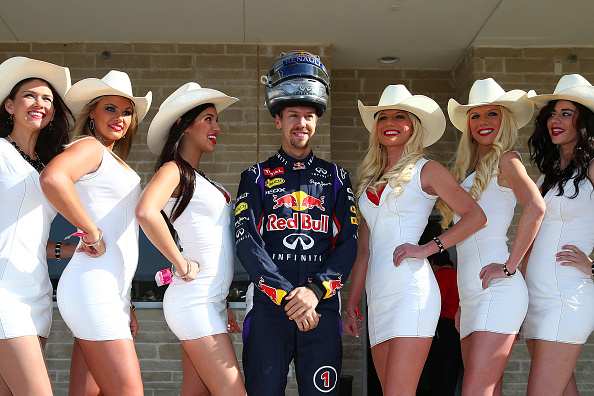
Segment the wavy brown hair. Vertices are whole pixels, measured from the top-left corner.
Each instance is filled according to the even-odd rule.
[[[69,140],[69,131],[73,121],[73,117],[71,112],[64,102],[62,98],[50,83],[40,78],[28,78],[21,81],[14,86],[7,97],[3,99],[3,104],[0,109],[0,138],[6,137],[13,131],[13,124],[10,120],[11,114],[5,109],[5,104],[8,99],[15,100],[17,92],[25,84],[31,81],[38,80],[44,82],[50,89],[53,95],[54,119],[44,128],[40,132],[35,145],[35,151],[43,163],[46,164],[57,155],[61,153]]]

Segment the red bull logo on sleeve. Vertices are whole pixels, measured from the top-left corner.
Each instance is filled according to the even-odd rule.
[[[343,275],[340,275],[337,280],[334,280],[324,281],[323,284],[326,289],[326,294],[323,298],[329,298],[335,295],[337,291],[339,291],[343,286],[343,284],[341,280],[342,276]]]
[[[280,305],[281,305],[282,300],[287,294],[287,292],[281,289],[276,289],[272,287],[268,286],[264,284],[264,280],[261,276],[258,285],[261,291],[265,293],[275,304]]]

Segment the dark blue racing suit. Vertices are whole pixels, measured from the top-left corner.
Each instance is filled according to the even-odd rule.
[[[242,172],[235,212],[237,255],[250,276],[253,295],[253,306],[246,316],[243,335],[244,339],[243,362],[247,391],[249,396],[284,395],[290,361],[294,359],[300,395],[336,395],[342,360],[342,351],[339,290],[347,280],[356,255],[358,231],[355,201],[348,173],[344,169],[310,154],[302,160],[293,159],[280,149],[276,155]],[[301,286],[309,287],[320,300],[315,312],[321,315],[317,328],[305,332],[299,331],[296,323],[288,318],[284,309],[287,302],[284,298],[290,291]]]

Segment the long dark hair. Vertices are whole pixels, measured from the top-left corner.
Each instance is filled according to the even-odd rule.
[[[73,116],[61,97],[50,83],[40,78],[34,77],[22,80],[14,86],[7,97],[3,101],[0,110],[0,138],[4,138],[12,132],[13,126],[11,121],[9,120],[11,115],[6,109],[4,105],[8,99],[15,100],[17,92],[25,84],[31,81],[38,80],[44,82],[50,89],[53,95],[54,117],[53,121],[41,130],[36,141],[35,151],[43,163],[46,164],[57,155],[61,153],[64,149],[65,144],[69,142],[69,129],[73,122]]]
[[[552,100],[546,106],[542,108],[535,121],[535,129],[528,141],[530,152],[530,160],[545,177],[541,189],[543,197],[550,190],[557,186],[559,190],[558,196],[564,195],[564,187],[567,182],[572,179],[576,191],[570,198],[576,198],[579,192],[579,183],[588,176],[588,167],[594,156],[594,114],[590,109],[579,103],[571,101],[576,107],[577,115],[574,121],[578,136],[574,151],[573,160],[562,172],[559,168],[560,154],[558,148],[551,140],[547,126],[547,120],[553,111],[558,100]]]
[[[174,205],[169,219],[165,218],[171,224],[181,215],[188,205],[194,193],[196,177],[195,170],[189,163],[182,158],[179,152],[181,142],[185,132],[192,123],[196,117],[209,107],[214,107],[213,103],[206,103],[193,108],[180,117],[179,122],[174,122],[168,134],[166,142],[157,161],[155,168],[156,171],[161,168],[164,164],[171,161],[175,162],[178,167],[180,174],[179,193]]]

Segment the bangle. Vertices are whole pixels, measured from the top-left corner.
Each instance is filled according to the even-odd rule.
[[[57,261],[61,261],[61,246],[62,242],[61,241],[57,241],[55,247],[55,258]]]
[[[191,263],[186,257],[185,259],[187,264],[187,267],[186,274],[182,276],[181,275],[181,279],[186,280],[188,277],[190,273],[191,269]]]
[[[135,305],[132,303],[131,302],[130,307],[132,310],[133,311],[137,310],[136,309]]]
[[[508,270],[506,264],[508,263],[504,263],[503,266],[503,270],[504,274],[508,277],[512,277],[511,276],[515,275],[516,271],[515,269],[513,273],[508,272],[510,271]]]
[[[177,273],[175,269],[175,267],[172,263],[171,269],[171,272],[176,278],[185,280],[187,277],[191,269],[190,261],[186,258],[183,259],[185,259],[187,264],[186,273],[185,275],[181,276],[178,274]]]
[[[98,227],[97,226],[98,233],[99,231],[99,236],[97,240],[93,243],[90,244],[88,243],[84,240],[84,236],[81,237],[81,240],[84,245],[88,247],[93,247],[100,243],[101,242],[103,238],[103,234],[102,230]]]
[[[445,251],[444,247],[442,243],[438,237],[433,237],[432,240],[435,241],[438,246],[439,250],[438,254],[439,253],[443,253]]]
[[[594,262],[593,260],[592,267],[592,274],[594,277]]]

